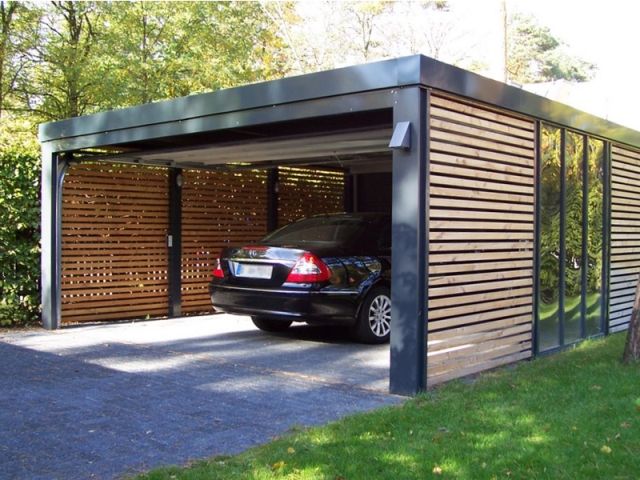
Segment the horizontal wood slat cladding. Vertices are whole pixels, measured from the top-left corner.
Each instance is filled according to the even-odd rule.
[[[223,248],[257,241],[267,233],[267,175],[265,170],[219,171],[183,170],[182,205],[182,313],[205,313],[213,311],[208,289],[213,263]]]
[[[609,327],[611,332],[625,330],[628,326],[633,304],[635,289],[640,271],[640,152],[613,145],[611,153],[611,260],[609,320]]]
[[[282,226],[302,218],[317,214],[343,212],[344,204],[345,172],[326,169],[315,169],[291,167],[279,167],[278,172],[279,177],[278,186],[278,225]]]
[[[62,323],[136,318],[167,315],[168,307],[167,293],[168,287],[167,271],[168,257],[166,238],[168,227],[168,178],[166,170],[138,166],[84,163],[68,167],[63,186],[61,286]]]
[[[534,187],[535,125],[532,120],[433,92],[430,105],[429,266],[429,310],[427,371],[429,385],[531,357],[533,298]]]

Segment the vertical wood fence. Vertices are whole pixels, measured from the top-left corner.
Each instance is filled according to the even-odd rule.
[[[610,288],[609,327],[612,332],[623,330],[628,327],[630,317],[633,305],[635,288],[640,272],[640,152],[613,145],[611,159],[612,168],[611,201],[612,206],[611,219],[611,263]]]
[[[430,105],[429,239],[428,302],[428,349],[427,368],[429,385],[530,357],[532,345],[533,282],[535,124],[532,120],[517,117],[479,105],[432,93]]]
[[[165,316],[168,308],[168,281],[167,277],[168,259],[166,240],[168,229],[168,182],[166,170],[123,165],[103,164],[80,164],[69,167],[63,187],[61,310],[63,322],[98,321],[129,318]]]
[[[169,196],[168,175],[165,169],[128,165],[82,163],[69,167],[63,187],[62,250],[62,322],[75,322],[160,317],[168,315],[168,271]],[[187,314],[208,313],[212,311],[208,290],[213,261],[224,247],[258,241],[267,233],[267,175],[265,169],[234,171],[183,170],[182,205],[182,263],[181,274],[182,313]],[[344,172],[327,169],[295,168],[281,167],[279,172],[278,217],[280,225],[314,214],[342,211],[344,207]]]

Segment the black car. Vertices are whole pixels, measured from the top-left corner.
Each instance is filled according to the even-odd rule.
[[[255,325],[264,331],[283,331],[295,321],[317,324],[334,324],[349,326],[357,340],[367,343],[383,343],[389,340],[391,310],[390,289],[391,222],[389,215],[369,213],[320,215],[293,222],[273,232],[256,244],[224,249],[216,263],[210,287],[211,299],[216,310],[230,313],[250,315]]]

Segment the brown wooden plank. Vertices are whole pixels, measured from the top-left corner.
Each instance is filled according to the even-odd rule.
[[[532,268],[533,262],[531,258],[526,260],[517,260],[497,261],[486,263],[473,263],[455,264],[433,265],[429,265],[429,275],[448,274],[464,272],[473,272],[514,269],[523,268],[529,269]]]
[[[518,175],[524,177],[529,177],[532,181],[533,173],[533,167],[529,166],[522,166],[521,163],[510,163],[496,162],[495,160],[489,161],[476,158],[472,158],[434,151],[430,155],[430,161],[463,168],[475,169],[481,171],[490,171],[500,173],[507,173],[513,175]]]
[[[528,232],[533,231],[533,223],[504,222],[500,217],[493,220],[466,221],[448,220],[430,220],[429,225],[432,230],[450,230],[454,231],[467,230],[480,230],[485,232],[489,230],[496,230],[501,232],[516,231]]]
[[[478,273],[461,272],[453,275],[448,274],[440,276],[434,275],[429,277],[429,287],[446,286],[464,284],[469,284],[479,282],[486,282],[509,279],[522,278],[531,278],[533,273],[531,269],[526,269],[520,268],[509,270],[493,271]]]
[[[462,345],[481,343],[487,341],[495,340],[522,334],[527,334],[527,340],[531,340],[532,327],[530,323],[523,323],[501,328],[489,329],[475,333],[464,334],[460,336],[448,336],[441,340],[435,340],[429,339],[427,348],[429,352],[434,353],[441,350],[445,350]]]
[[[460,307],[471,303],[481,308],[481,303],[490,302],[496,300],[509,299],[525,295],[531,295],[533,290],[530,281],[528,286],[526,285],[520,288],[512,288],[504,287],[499,290],[488,291],[484,290],[477,290],[473,292],[465,292],[461,294],[453,296],[445,296],[435,297],[430,294],[428,304],[430,311],[443,308]],[[435,320],[439,317],[430,314],[430,318]],[[498,303],[492,303],[493,307],[498,308]]]
[[[505,329],[514,328],[520,325],[526,325],[530,330],[532,327],[532,313],[522,315],[509,317],[504,319],[494,320],[489,322],[449,328],[434,332],[429,332],[428,338],[429,342],[441,342],[445,343],[454,339],[466,338],[477,334],[481,334],[498,330]]]
[[[442,130],[432,128],[430,131],[431,139],[440,142],[447,142],[455,144],[460,144],[465,146],[488,150],[529,159],[534,158],[534,153],[533,149],[507,145],[484,139],[467,136],[462,134],[452,133]]]
[[[491,301],[484,301],[480,300],[476,303],[464,304],[457,306],[451,306],[447,308],[433,308],[432,301],[429,301],[429,322],[436,322],[441,319],[457,316],[465,316],[488,311],[492,311],[525,305],[531,305],[531,289],[528,289],[528,297],[505,295],[504,292],[493,292],[482,295],[478,294],[478,298],[486,298]],[[455,300],[449,303],[449,305],[456,305]],[[456,299],[453,297],[448,300]]]
[[[531,347],[531,334],[529,332],[509,337],[502,337],[477,343],[464,344],[450,349],[430,350],[428,356],[428,367],[433,374],[448,370],[463,363],[468,364],[484,360],[488,358],[492,359],[498,357],[518,351],[522,351]]]
[[[465,178],[453,178],[447,175],[442,175],[434,171],[430,176],[430,181],[432,186],[443,186],[448,189],[452,184],[459,188],[476,189],[494,191],[502,193],[521,195],[533,195],[533,187],[526,185],[518,185],[486,180],[477,180]]]
[[[435,287],[430,284],[428,292],[430,308],[438,305],[433,303],[433,299],[440,297],[446,297],[452,295],[470,294],[476,292],[484,292],[489,291],[532,286],[532,278],[520,278],[498,281],[467,284],[439,287]]]
[[[460,242],[432,243],[430,246],[430,255],[441,252],[475,252],[479,251],[486,252],[500,250],[510,251],[511,250],[533,250],[533,242],[529,241],[501,241],[503,242],[490,241],[486,242]]]
[[[431,152],[438,152],[450,154],[460,155],[468,157],[481,159],[489,161],[494,160],[500,162],[510,163],[525,166],[531,167],[535,164],[533,158],[520,156],[505,152],[500,152],[482,149],[474,146],[467,146],[450,143],[433,138],[430,142],[430,146]]]
[[[495,221],[498,216],[502,221],[506,220],[518,222],[531,223],[533,222],[533,215],[530,213],[512,213],[502,212],[498,214],[493,211],[467,210],[453,209],[431,208],[429,212],[429,219],[461,219],[474,220],[472,219],[482,220]]]
[[[437,106],[464,114],[467,117],[479,117],[498,122],[513,127],[517,127],[524,130],[534,131],[534,124],[532,120],[517,116],[507,115],[504,111],[495,109],[489,106],[481,105],[467,101],[463,102],[456,98],[454,99],[440,93],[432,93],[431,98],[431,104]]]
[[[504,202],[507,209],[507,204],[523,204],[528,206],[532,204],[532,198],[528,195],[523,195],[510,193],[496,192],[491,192],[480,190],[470,190],[463,188],[459,188],[455,185],[441,186],[434,185],[430,186],[430,193],[431,197],[439,197],[454,198],[485,201],[493,201],[496,205],[496,209],[498,209],[499,202]]]
[[[435,254],[431,253],[429,256],[429,264],[452,263],[466,263],[474,261],[483,262],[494,260],[510,260],[520,258],[533,258],[533,250],[513,250],[510,251],[486,252],[482,251],[471,253],[462,253],[458,252]]]
[[[438,113],[443,113],[443,110],[439,110],[435,109],[430,112],[430,128],[436,129],[452,133],[462,134],[466,137],[485,138],[494,142],[531,150],[533,150],[534,144],[532,135],[528,138],[506,134],[500,132],[492,129],[485,129],[477,128],[471,124],[457,123],[453,121],[448,121],[443,114],[441,117]]]
[[[525,359],[529,358],[532,356],[530,349],[521,352],[476,364],[473,364],[469,366],[462,366],[454,370],[441,374],[428,374],[428,386],[432,386],[454,379],[492,369],[501,366],[516,362]]]
[[[457,165],[451,165],[444,163],[430,162],[430,171],[432,175],[442,175],[456,178],[463,177],[474,179],[479,179],[483,181],[489,180],[493,182],[522,185],[533,187],[532,177],[524,177],[524,176],[473,169]],[[509,184],[509,189],[512,188]]]
[[[517,306],[511,308],[475,313],[450,319],[439,320],[435,321],[429,321],[429,332],[452,328],[498,319],[512,317],[518,317],[526,314],[528,315],[532,313],[533,309],[532,304],[527,304],[523,305]]]

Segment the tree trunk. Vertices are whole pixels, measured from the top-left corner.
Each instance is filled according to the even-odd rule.
[[[623,355],[623,363],[628,364],[628,363],[640,361],[640,277],[636,289],[634,304],[632,311],[626,343]]]

